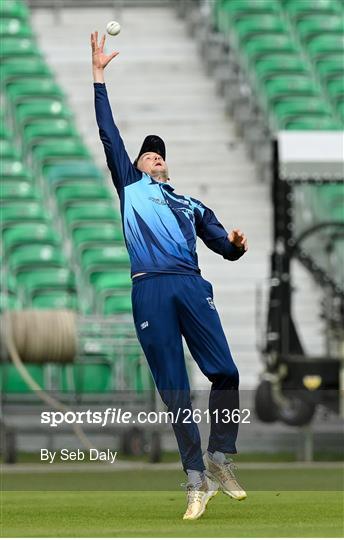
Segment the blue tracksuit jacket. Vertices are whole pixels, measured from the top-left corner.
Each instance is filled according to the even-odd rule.
[[[96,116],[100,137],[104,147],[107,163],[111,173],[113,182],[119,195],[124,235],[131,263],[131,275],[142,272],[149,272],[188,274],[200,274],[196,249],[196,237],[200,237],[209,248],[229,260],[236,260],[244,254],[244,250],[237,247],[228,240],[228,233],[217,219],[213,212],[199,201],[189,196],[176,194],[174,188],[169,184],[156,181],[147,174],[140,171],[131,163],[118,129],[115,124],[108,98],[105,83],[94,83]]]

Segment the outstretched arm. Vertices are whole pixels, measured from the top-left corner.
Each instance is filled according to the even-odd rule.
[[[235,229],[228,234],[224,227],[218,220],[212,210],[208,208],[198,201],[199,205],[196,209],[196,228],[197,234],[211,250],[221,255],[228,260],[237,260],[248,250],[248,246],[246,237],[239,229]]]
[[[137,180],[141,177],[141,173],[133,166],[127,153],[118,129],[114,121],[108,97],[104,79],[104,70],[108,63],[120,53],[114,52],[109,55],[104,54],[105,35],[104,34],[98,46],[98,32],[91,33],[92,61],[95,98],[95,106],[96,118],[99,129],[99,134],[104,147],[107,163],[111,173],[114,185],[119,193],[123,187]]]

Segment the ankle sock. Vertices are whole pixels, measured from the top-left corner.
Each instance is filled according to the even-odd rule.
[[[197,489],[199,489],[202,485],[205,479],[205,475],[204,471],[193,470],[187,469],[188,481],[188,483],[195,487]]]
[[[226,457],[224,453],[216,451],[213,453],[212,453],[208,451],[208,453],[210,457],[214,462],[218,464],[222,464],[225,463],[226,459]]]

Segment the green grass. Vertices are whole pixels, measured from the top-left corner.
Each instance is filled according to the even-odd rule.
[[[206,513],[197,522],[183,522],[181,518],[185,509],[185,495],[181,492],[98,492],[2,492],[2,536],[13,537],[202,537],[341,537],[343,533],[342,520],[342,501],[341,494],[336,492],[250,492],[247,500],[242,502],[233,501],[221,493],[210,502]]]

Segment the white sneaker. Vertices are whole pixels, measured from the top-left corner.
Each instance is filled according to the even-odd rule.
[[[205,511],[208,503],[218,492],[217,488],[218,484],[207,478],[206,478],[202,485],[199,489],[194,489],[194,487],[191,483],[186,485],[187,491],[187,509],[183,517],[183,520],[195,520],[201,517]]]
[[[203,457],[204,464],[206,468],[206,474],[208,478],[214,482],[217,482],[220,489],[226,494],[232,498],[238,500],[243,500],[247,497],[246,493],[236,480],[235,475],[233,471],[236,467],[230,459],[225,461],[222,465],[212,460],[208,452],[206,452]]]

